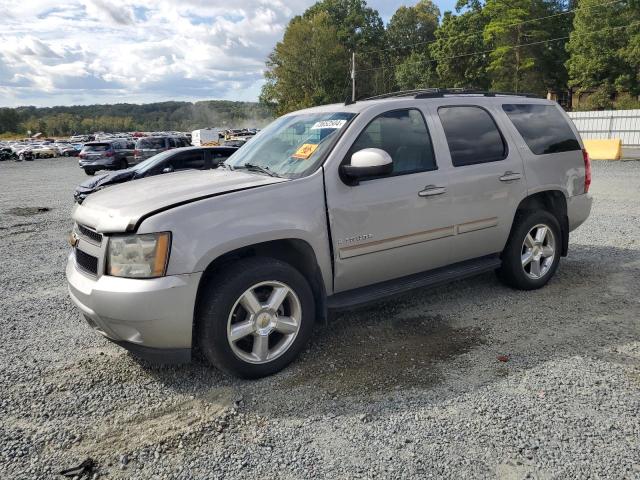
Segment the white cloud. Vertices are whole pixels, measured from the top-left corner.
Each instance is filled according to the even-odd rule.
[[[33,104],[45,105],[211,99],[216,98],[247,100],[255,100],[263,81],[264,60],[282,36],[290,17],[301,13],[314,2],[310,0],[64,0],[55,3],[48,0],[2,0],[0,10],[4,25],[0,32],[0,106]],[[376,6],[402,3],[375,0],[368,2]]]

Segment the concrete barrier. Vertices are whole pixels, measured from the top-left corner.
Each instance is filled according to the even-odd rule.
[[[622,143],[621,139],[585,139],[583,142],[591,160],[620,160],[622,153]]]

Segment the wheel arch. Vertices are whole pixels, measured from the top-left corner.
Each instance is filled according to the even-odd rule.
[[[525,211],[542,209],[550,212],[556,217],[560,225],[562,240],[561,255],[566,256],[568,252],[569,230],[569,224],[567,212],[567,201],[565,193],[560,190],[544,190],[533,194],[526,197],[521,201],[516,210],[516,215]]]
[[[313,293],[317,320],[327,322],[327,296],[323,277],[314,251],[311,245],[304,240],[295,238],[285,238],[257,243],[240,247],[220,255],[209,263],[205,269],[200,281],[195,305],[199,305],[201,297],[204,293],[204,288],[210,278],[238,259],[256,257],[274,258],[287,263],[298,270],[307,280]],[[194,318],[194,328],[197,320],[197,307],[196,309],[196,318]]]

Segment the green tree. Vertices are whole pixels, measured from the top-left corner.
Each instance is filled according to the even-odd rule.
[[[533,19],[548,16],[554,13],[552,2],[541,0],[513,0],[509,2],[502,0],[487,0],[483,12],[489,18],[484,30],[484,43],[492,50],[489,54],[489,63],[487,70],[491,79],[491,87],[496,90],[521,91],[530,91],[538,93],[546,93],[543,69],[545,63],[545,50],[549,48],[563,48],[556,45],[549,46],[541,42],[552,38],[544,21],[529,21]]]
[[[348,85],[349,57],[348,52],[338,39],[338,31],[327,13],[322,11],[310,16],[295,17],[287,27],[283,40],[276,45],[267,62],[266,83],[262,90],[261,101],[275,106],[275,111],[279,114],[302,108],[344,100]]]
[[[477,1],[468,3],[459,1],[457,9],[467,8],[463,14],[454,15],[450,12],[445,12],[442,23],[436,33],[436,39],[431,48],[433,58],[437,63],[437,74],[439,78],[440,85],[444,87],[465,87],[486,90],[490,83],[487,71],[488,63],[488,55],[484,51],[488,49],[484,44],[483,31],[487,24],[489,18],[482,12],[482,5]]]
[[[566,64],[569,76],[569,85],[575,89],[576,94],[588,93],[588,101],[583,104],[583,108],[613,108],[613,97],[617,90],[637,88],[637,79],[631,66],[633,46],[629,42],[629,30],[621,27],[629,24],[628,7],[622,2],[609,5],[605,8],[595,6],[601,3],[600,0],[581,0],[573,21],[573,29],[567,47],[570,57]]]

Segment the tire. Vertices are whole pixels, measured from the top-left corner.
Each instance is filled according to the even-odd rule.
[[[85,169],[85,174],[89,176],[93,176],[95,172],[93,170],[89,169]]]
[[[201,289],[196,318],[196,341],[202,353],[212,365],[227,373],[243,378],[260,378],[280,371],[297,357],[311,336],[315,320],[315,308],[313,295],[310,286],[302,274],[290,265],[277,259],[262,257],[253,257],[238,261],[209,278]],[[268,308],[267,304],[277,288],[284,301],[274,301],[277,311]],[[244,298],[250,290],[259,303],[248,301]],[[230,340],[232,325],[236,326],[236,340]],[[244,304],[253,305],[253,314],[246,308]],[[266,344],[266,350],[258,348]],[[246,328],[237,328],[241,324]]]
[[[128,168],[128,164],[126,160],[127,159],[121,159],[118,165],[118,170],[126,169]]]
[[[557,218],[549,212],[544,210],[518,212],[507,244],[502,253],[502,265],[497,271],[498,276],[506,285],[523,290],[532,290],[544,287],[553,276],[559,264],[562,246],[561,230]],[[543,228],[547,228],[546,233],[542,234]]]

